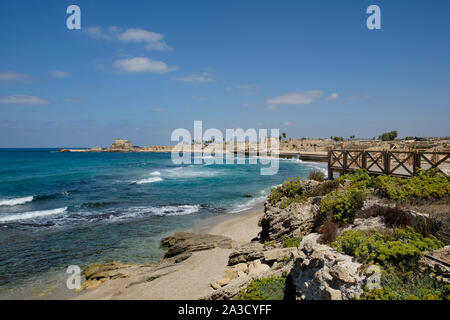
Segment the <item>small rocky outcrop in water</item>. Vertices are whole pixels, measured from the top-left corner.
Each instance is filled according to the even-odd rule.
[[[294,267],[292,272],[294,284],[296,288],[298,298],[304,300],[346,300],[353,299],[362,293],[366,281],[366,277],[362,271],[362,264],[358,263],[350,256],[342,254],[329,246],[318,243],[320,235],[315,232],[304,237],[300,246],[300,256],[295,262]]]
[[[228,249],[232,248],[232,239],[224,236],[215,235],[207,234],[198,234],[190,232],[178,232],[162,240],[161,244],[163,248],[167,248],[167,252],[165,254],[164,258],[171,258],[177,256],[181,254],[186,255],[187,259],[194,251],[198,251],[212,249],[217,247],[222,248]]]

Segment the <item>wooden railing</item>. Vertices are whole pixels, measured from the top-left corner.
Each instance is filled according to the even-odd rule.
[[[328,153],[328,177],[332,180],[334,171],[340,174],[350,173],[358,169],[365,169],[369,171],[369,174],[376,175],[384,174],[393,176],[410,177],[420,168],[426,169],[431,168],[437,168],[447,175],[450,168],[450,152],[422,152],[400,151],[381,151],[359,150],[330,150]]]

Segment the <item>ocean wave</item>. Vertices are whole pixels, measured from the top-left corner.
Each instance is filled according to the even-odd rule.
[[[266,197],[265,195],[260,197],[254,198],[244,203],[236,205],[231,211],[230,209],[230,213],[237,213],[251,209],[256,205],[265,201]]]
[[[182,167],[178,167],[171,169],[166,169],[163,175],[173,179],[183,179],[198,178],[196,177],[203,178],[215,177],[221,174],[218,170],[208,169],[203,166],[195,165],[190,166]]]
[[[105,220],[113,222],[117,221],[133,219],[134,218],[142,218],[150,216],[168,216],[187,215],[195,213],[199,211],[201,206],[199,205],[168,205],[166,206],[155,207],[151,206],[145,206],[129,207],[124,210],[107,212],[90,217],[91,219],[96,220]]]
[[[35,196],[28,196],[26,197],[25,197],[9,199],[0,200],[0,206],[11,206],[20,205],[29,202],[33,201],[34,197]]]
[[[64,213],[67,211],[67,207],[63,207],[65,208],[60,208],[47,210],[35,211],[28,212],[0,217],[0,222],[6,222],[11,221],[24,220],[38,218],[51,215],[55,215]]]
[[[149,174],[151,175],[157,176],[161,175],[161,172],[157,171],[154,171]]]
[[[162,178],[158,177],[150,177],[152,178],[143,179],[131,182],[133,184],[146,184],[150,183],[159,182],[163,180]]]

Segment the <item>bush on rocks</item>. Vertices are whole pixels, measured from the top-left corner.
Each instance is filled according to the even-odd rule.
[[[350,230],[343,232],[332,245],[339,251],[349,255],[355,256],[359,260],[368,264],[377,264],[381,265],[394,264],[401,268],[409,269],[414,268],[417,264],[418,259],[422,256],[424,251],[439,249],[445,245],[432,235],[425,237],[418,233],[414,232],[412,228],[409,227],[405,229],[394,229],[390,231],[387,230],[382,233],[372,230],[368,231]]]
[[[365,193],[356,189],[350,189],[342,192],[335,192],[331,193],[321,200],[320,211],[322,215],[331,218],[332,221],[337,222],[348,223],[352,223],[354,219],[356,211],[362,209],[365,198]]]

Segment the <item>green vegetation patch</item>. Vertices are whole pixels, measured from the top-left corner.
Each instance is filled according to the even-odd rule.
[[[424,251],[439,249],[445,245],[431,234],[425,237],[418,233],[414,232],[412,228],[409,227],[405,229],[398,229],[388,230],[382,233],[377,232],[373,230],[369,231],[349,230],[340,235],[332,244],[337,250],[346,254],[354,256],[363,263],[385,265],[394,264],[400,268],[410,269],[415,267],[419,258],[422,256]]]
[[[286,281],[287,277],[271,277],[267,278],[257,279],[251,281],[248,285],[246,289],[241,290],[233,299],[236,300],[282,300],[285,298],[286,286],[287,285]]]
[[[450,194],[450,178],[435,168],[436,169],[420,170],[411,178],[404,178],[385,176],[379,176],[373,180],[373,184],[375,189],[380,195],[389,199],[401,201],[403,200],[422,199],[428,200],[433,199],[439,199]]]
[[[309,180],[314,180],[320,182],[326,181],[325,180],[325,174],[323,172],[319,171],[311,171],[308,177]]]
[[[283,246],[284,248],[293,247],[299,247],[302,239],[301,237],[291,237],[289,238],[285,238],[283,241]]]
[[[302,184],[301,177],[296,177],[298,178],[291,178],[285,181],[282,185],[272,189],[271,193],[268,198],[269,202],[273,205],[281,201],[283,197],[289,198],[293,198],[298,195],[302,195]]]
[[[356,211],[361,209],[363,205],[366,196],[365,193],[359,190],[354,188],[340,192],[335,191],[329,194],[321,200],[320,211],[321,214],[330,218],[333,222],[352,223],[354,219]]]
[[[433,279],[426,275],[420,274],[415,274],[411,271],[405,272],[401,272],[394,267],[390,267],[385,270],[382,270],[381,279],[381,288],[369,290],[366,286],[360,298],[362,300],[450,300],[450,285],[445,285]]]

